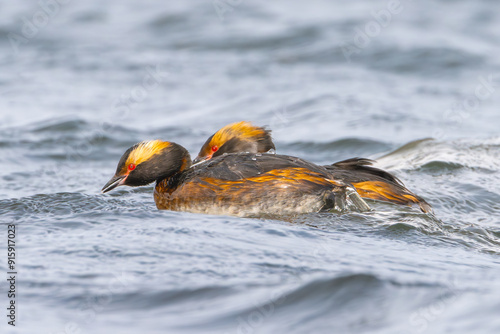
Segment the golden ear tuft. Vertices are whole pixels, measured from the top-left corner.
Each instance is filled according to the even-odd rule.
[[[171,145],[169,142],[158,140],[152,140],[150,141],[144,141],[138,144],[131,152],[128,157],[125,165],[127,166],[132,163],[138,165],[143,162],[148,160],[156,154],[160,153],[164,149]]]
[[[256,126],[251,123],[246,121],[241,121],[243,122],[233,123],[225,126],[215,133],[211,142],[212,144],[216,144],[220,145],[228,141],[234,137],[239,137],[243,139],[248,139],[266,134],[266,130],[264,128]]]

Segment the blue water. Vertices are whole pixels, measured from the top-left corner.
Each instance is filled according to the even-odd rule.
[[[0,332],[5,333],[485,333],[500,333],[500,132],[500,59],[500,8],[495,1],[400,1],[399,6],[380,1],[335,2],[323,0],[300,2],[274,1],[195,1],[170,3],[158,1],[67,1],[64,5],[45,0],[40,2],[19,1],[0,4],[0,240],[6,245],[8,224],[16,224],[17,290],[17,318],[15,328],[7,324],[7,280],[0,280]],[[434,214],[424,214],[414,209],[370,201],[372,213],[312,214],[280,220],[249,219],[156,210],[151,187],[122,188],[105,195],[99,191],[113,173],[121,153],[138,141],[158,138],[177,142],[196,154],[208,136],[227,123],[244,120],[270,126],[279,153],[294,155],[322,164],[357,156],[378,159],[378,166],[392,172],[434,207]],[[0,272],[8,273],[5,245],[0,254]]]

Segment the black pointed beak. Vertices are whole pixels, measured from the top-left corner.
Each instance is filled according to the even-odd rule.
[[[125,178],[126,180],[127,175],[123,175],[117,176],[115,175],[114,177],[110,179],[102,189],[101,192],[104,193],[105,193],[119,186],[124,184]]]

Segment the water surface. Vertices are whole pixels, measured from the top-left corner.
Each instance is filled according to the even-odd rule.
[[[23,35],[23,17],[32,22],[42,6],[36,2],[16,2],[0,5],[0,210],[3,238],[7,239],[7,224],[17,224],[18,262],[18,323],[15,329],[1,321],[2,333],[388,333],[498,333],[500,329],[500,212],[499,59],[500,9],[495,1],[401,1],[401,8],[364,44],[356,45],[358,31],[365,31],[389,7],[386,1],[333,2],[322,0],[293,3],[282,1],[195,1],[171,3],[156,1],[91,1],[62,4],[29,36]],[[312,214],[279,220],[211,216],[155,210],[151,187],[122,189],[103,195],[98,192],[114,171],[120,155],[137,141],[158,138],[178,142],[195,154],[209,135],[225,124],[246,119],[272,128],[278,152],[298,156],[323,164],[357,156],[378,159],[378,165],[397,175],[407,186],[434,206],[434,216],[413,209],[371,201],[372,213]],[[345,48],[354,46],[359,51],[346,58]],[[12,45],[12,33],[25,39]],[[0,270],[7,273],[5,251]],[[0,302],[7,306],[6,294],[2,292]],[[3,279],[0,291],[8,286]]]

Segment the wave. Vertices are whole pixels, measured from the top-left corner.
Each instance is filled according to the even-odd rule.
[[[497,171],[500,167],[500,138],[491,138],[487,140],[481,140],[467,139],[451,141],[439,141],[431,138],[413,141],[377,159],[378,163],[383,167],[393,170],[408,169],[416,169],[421,168],[428,171],[446,171],[464,168],[479,170],[483,170]]]
[[[40,216],[47,217],[54,217],[61,219],[72,217],[77,219],[81,215],[85,215],[96,218],[103,213],[110,213],[114,212],[118,214],[125,212],[131,212],[140,211],[139,215],[157,212],[153,202],[148,203],[140,201],[142,196],[136,196],[141,193],[147,197],[151,197],[151,188],[142,188],[135,191],[136,195],[132,198],[129,196],[123,196],[130,192],[125,190],[121,193],[117,193],[112,196],[94,195],[72,192],[65,192],[49,194],[40,194],[24,197],[0,200],[0,216],[7,217],[15,221],[19,221],[28,222]]]
[[[462,291],[441,285],[415,282],[411,283],[398,282],[368,273],[353,273],[309,279],[285,286],[263,287],[254,287],[248,290],[227,286],[207,286],[188,289],[177,289],[123,293],[112,296],[106,307],[107,317],[113,317],[119,312],[141,309],[143,313],[152,310],[161,313],[169,328],[178,332],[190,332],[201,329],[205,332],[269,333],[284,332],[290,333],[313,332],[359,332],[364,330],[411,328],[411,318],[413,313],[438,302],[451,303]],[[71,304],[78,305],[86,298],[92,300],[100,296],[76,296],[71,298]]]

